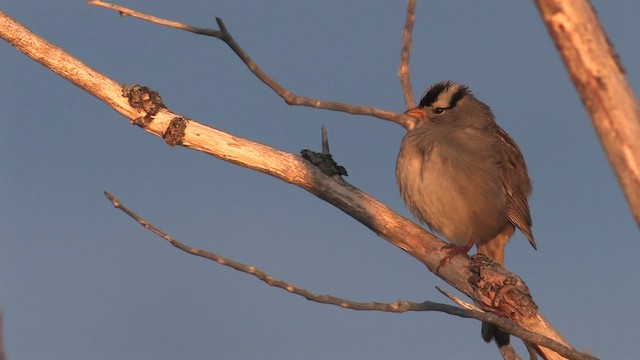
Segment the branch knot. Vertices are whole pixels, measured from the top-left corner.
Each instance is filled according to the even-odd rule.
[[[180,145],[184,139],[185,135],[185,131],[188,121],[188,120],[182,117],[174,117],[165,131],[163,137],[167,144],[171,146]]]
[[[166,108],[159,93],[146,87],[139,85],[130,86],[126,84],[122,86],[122,95],[128,98],[129,105],[131,106],[140,112],[146,112],[145,116],[140,118],[134,119],[133,124],[143,127],[147,126],[160,109]]]

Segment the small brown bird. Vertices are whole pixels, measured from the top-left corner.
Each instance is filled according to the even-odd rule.
[[[535,249],[536,245],[531,229],[532,224],[527,198],[531,191],[531,184],[524,159],[518,146],[496,122],[490,108],[474,97],[467,87],[458,83],[447,81],[434,84],[424,94],[418,106],[405,112],[416,120],[407,126],[408,132],[403,138],[396,166],[396,175],[402,197],[409,209],[418,220],[444,236],[453,246],[441,265],[454,254],[467,253],[475,243],[479,253],[484,254],[503,267],[505,248],[516,227],[524,234]],[[493,325],[483,322],[482,335],[487,343],[494,339],[499,346],[509,344],[509,335]]]

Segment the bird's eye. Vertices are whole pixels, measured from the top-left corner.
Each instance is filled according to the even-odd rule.
[[[433,110],[435,114],[440,114],[444,113],[445,109],[440,107],[435,107],[437,108],[433,108],[435,109]]]

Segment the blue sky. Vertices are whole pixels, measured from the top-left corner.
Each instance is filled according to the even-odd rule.
[[[480,323],[437,313],[390,314],[352,311],[315,303],[268,286],[251,277],[175,250],[112,207],[101,194],[107,189],[135,211],[184,242],[232,257],[313,291],[363,301],[427,300],[447,302],[434,288],[447,285],[414,260],[332,206],[289,184],[183,148],[172,148],[134,126],[103,104],[1,41],[0,66],[2,110],[0,194],[0,305],[5,317],[5,345],[10,359],[298,359],[495,359],[496,348],[480,341]],[[442,1],[418,3],[411,76],[417,97],[431,83],[448,78],[467,84],[479,98],[491,106],[499,122],[522,147],[534,186],[531,207],[538,252],[519,233],[507,248],[506,267],[524,278],[542,312],[575,347],[603,358],[629,359],[640,352],[637,333],[639,285],[637,276],[638,230],[587,116],[532,2],[483,2]],[[320,148],[320,126],[327,125],[334,157],[349,170],[348,181],[410,218],[395,185],[395,160],[404,129],[379,119],[288,106],[254,77],[224,44],[217,40],[121,17],[114,12],[77,2],[3,1],[2,9],[35,32],[121,83],[142,84],[158,90],[171,110],[227,132],[295,153],[304,148]],[[236,39],[261,67],[288,89],[302,95],[402,111],[405,107],[396,74],[405,2],[337,1],[255,1],[129,1],[119,4],[201,27],[215,27],[214,17],[221,16]],[[636,91],[640,88],[640,47],[638,43],[640,3],[593,1]]]

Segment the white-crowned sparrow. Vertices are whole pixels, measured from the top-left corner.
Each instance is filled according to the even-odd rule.
[[[405,112],[415,120],[407,126],[408,131],[403,139],[397,161],[396,175],[402,197],[410,210],[418,220],[444,236],[453,245],[444,261],[456,254],[465,253],[475,244],[479,253],[484,254],[503,267],[505,248],[516,227],[527,237],[532,246],[537,248],[531,229],[531,219],[527,198],[531,191],[531,185],[524,159],[518,146],[496,122],[490,108],[474,97],[467,87],[458,83],[447,81],[434,84],[424,94],[418,106]],[[499,346],[509,343],[509,335],[492,325],[483,323],[482,336],[488,343],[494,337]]]

